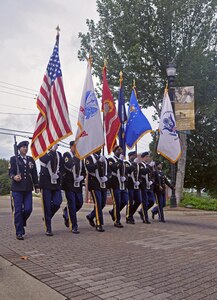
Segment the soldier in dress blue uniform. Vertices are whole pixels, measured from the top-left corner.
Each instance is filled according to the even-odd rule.
[[[63,216],[65,221],[65,225],[70,228],[71,232],[76,234],[80,232],[78,231],[77,218],[77,213],[81,208],[83,204],[82,187],[84,180],[86,174],[83,161],[79,160],[75,155],[75,142],[71,140],[70,145],[70,152],[64,153],[63,157],[64,165],[63,178],[62,189],[65,190],[65,194],[67,199],[67,207],[64,208],[63,212]]]
[[[24,238],[26,222],[30,215],[32,211],[32,191],[34,186],[36,192],[39,193],[38,177],[35,162],[31,156],[27,156],[29,141],[21,141],[17,147],[19,151],[18,157],[12,156],[10,159],[9,171],[9,175],[12,180],[11,190],[12,192],[12,206],[14,209],[14,220],[16,231],[16,236],[18,240],[23,240]]]
[[[148,215],[148,210],[153,206],[155,202],[155,198],[153,190],[154,182],[153,173],[153,169],[151,165],[150,164],[150,156],[149,152],[142,152],[141,157],[142,161],[140,162],[141,174],[141,181],[140,186],[142,198],[141,208],[138,212],[143,223],[150,224],[149,218]]]
[[[105,157],[100,155],[101,149],[95,153],[89,156],[85,160],[85,165],[88,172],[88,189],[90,192],[94,202],[94,210],[89,214],[86,217],[92,227],[96,227],[97,232],[104,232],[103,223],[103,213],[102,211],[106,204],[107,190],[106,183],[108,179],[108,166],[107,161]],[[94,218],[96,218],[96,223],[94,222]]]
[[[39,182],[42,193],[42,197],[44,216],[45,227],[47,236],[53,236],[51,224],[51,220],[60,207],[62,200],[61,189],[61,185],[63,166],[63,161],[61,153],[57,151],[58,145],[59,144],[55,144],[45,155],[40,158],[40,165],[41,165]]]
[[[111,172],[111,178],[110,176],[108,185],[110,189],[111,194],[114,205],[113,204],[113,209],[109,211],[110,214],[114,222],[114,226],[120,228],[124,227],[123,226],[120,221],[121,219],[121,215],[120,213],[123,208],[127,205],[129,197],[127,188],[126,187],[126,178],[127,180],[125,161],[124,163],[123,156],[123,151],[121,147],[117,145],[117,146],[114,147],[113,151],[114,155],[113,157],[109,157],[108,160],[109,168]]]
[[[152,209],[153,219],[156,214],[158,214],[159,220],[159,222],[165,222],[164,213],[163,209],[166,205],[166,185],[170,187],[171,189],[175,189],[174,188],[170,183],[166,177],[162,170],[162,163],[158,161],[158,162],[155,163],[155,167],[156,169],[154,172],[154,179],[155,177],[154,184],[154,190],[157,200],[157,202],[158,206],[156,206]]]
[[[126,164],[126,165],[128,176],[127,186],[129,195],[129,199],[127,207],[126,222],[127,223],[131,224],[135,224],[135,221],[133,217],[134,214],[141,203],[141,190],[139,189],[140,181],[140,167],[137,161],[137,155],[136,151],[128,152],[129,160]]]

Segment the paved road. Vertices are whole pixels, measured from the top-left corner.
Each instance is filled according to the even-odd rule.
[[[9,199],[0,197],[0,255],[15,267],[25,271],[25,275],[31,277],[37,284],[44,283],[50,288],[42,293],[50,300],[49,292],[56,292],[54,299],[71,299],[75,300],[90,299],[107,299],[178,300],[217,299],[217,262],[216,258],[217,248],[217,213],[180,209],[166,210],[167,223],[163,224],[155,220],[149,225],[143,224],[136,215],[136,225],[125,224],[124,229],[114,228],[108,213],[109,205],[105,209],[105,233],[97,232],[86,223],[85,216],[92,207],[92,204],[85,204],[79,215],[79,223],[80,235],[74,235],[64,228],[61,211],[54,217],[53,237],[44,236],[40,201],[36,199],[34,203],[34,211],[28,224],[26,237],[24,241],[16,241],[10,208]],[[23,299],[43,299],[39,294],[35,295],[34,289],[31,298],[23,296]],[[6,295],[3,299],[10,299]]]

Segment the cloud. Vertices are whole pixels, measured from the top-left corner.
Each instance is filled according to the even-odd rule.
[[[39,91],[47,64],[54,46],[56,33],[55,29],[58,24],[61,28],[60,37],[60,60],[66,97],[69,104],[69,112],[74,135],[65,140],[67,142],[75,138],[76,130],[77,113],[80,102],[86,71],[86,62],[80,62],[77,57],[80,44],[78,37],[78,32],[87,32],[86,19],[91,19],[98,20],[98,14],[96,10],[96,0],[39,0],[35,1],[23,0],[16,1],[10,0],[1,0],[0,21],[1,34],[0,45],[1,49],[0,62],[1,70],[0,81],[2,81],[20,86],[29,88]],[[21,97],[0,92],[0,112],[26,114],[28,113],[35,114],[35,116],[0,115],[0,128],[14,129],[24,131],[33,132],[38,112],[36,106],[35,95],[35,91],[27,91],[31,94],[24,94],[26,98]],[[9,158],[13,153],[13,136],[0,135],[1,139],[0,158]],[[150,139],[147,134],[138,145],[138,151],[147,150]],[[0,87],[0,90],[20,94],[20,92],[10,90]],[[18,141],[22,140],[22,137],[18,137]],[[67,149],[60,148],[61,152]],[[151,123],[151,117],[147,116]]]
[[[46,67],[54,46],[56,33],[55,29],[58,23],[61,29],[60,36],[60,59],[66,96],[69,104],[69,109],[73,131],[76,135],[76,130],[77,112],[74,106],[79,107],[86,69],[86,63],[78,61],[77,54],[80,44],[78,37],[78,31],[87,32],[86,22],[86,18],[97,19],[96,4],[95,0],[70,1],[66,0],[39,0],[35,1],[23,0],[16,1],[8,0],[2,0],[0,14],[0,28],[4,28],[1,32],[1,39],[0,41],[1,53],[0,59],[1,71],[0,81],[17,85],[39,91]],[[31,94],[23,94],[28,98],[25,98],[0,92],[0,111],[6,113],[38,114],[35,101],[35,93],[33,90]],[[14,129],[33,132],[35,126],[36,116],[28,116],[4,115],[0,114],[0,128]],[[13,136],[0,135],[1,139],[0,158],[9,158],[13,152]],[[1,91],[19,94],[21,93],[0,87]],[[13,87],[0,83],[0,84],[6,87]],[[4,106],[6,104],[11,107]]]

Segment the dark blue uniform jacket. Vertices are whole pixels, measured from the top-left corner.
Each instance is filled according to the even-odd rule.
[[[17,167],[15,155],[10,158],[9,172],[9,176],[12,180],[11,190],[16,192],[19,191],[32,191],[34,186],[35,189],[39,187],[38,182],[38,178],[37,171],[34,159],[30,156],[26,156],[26,164],[23,159],[19,154],[18,157],[18,161],[17,161],[20,173],[22,179],[18,182],[12,179],[16,174],[17,176]]]

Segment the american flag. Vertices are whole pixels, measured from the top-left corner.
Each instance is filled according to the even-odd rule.
[[[47,152],[47,150],[59,141],[72,134],[67,105],[63,84],[59,56],[59,34],[57,34],[56,41],[53,52],[50,58],[43,80],[37,100],[37,106],[40,112],[38,116],[32,140],[31,147],[32,155],[34,159],[40,158],[42,156]]]

